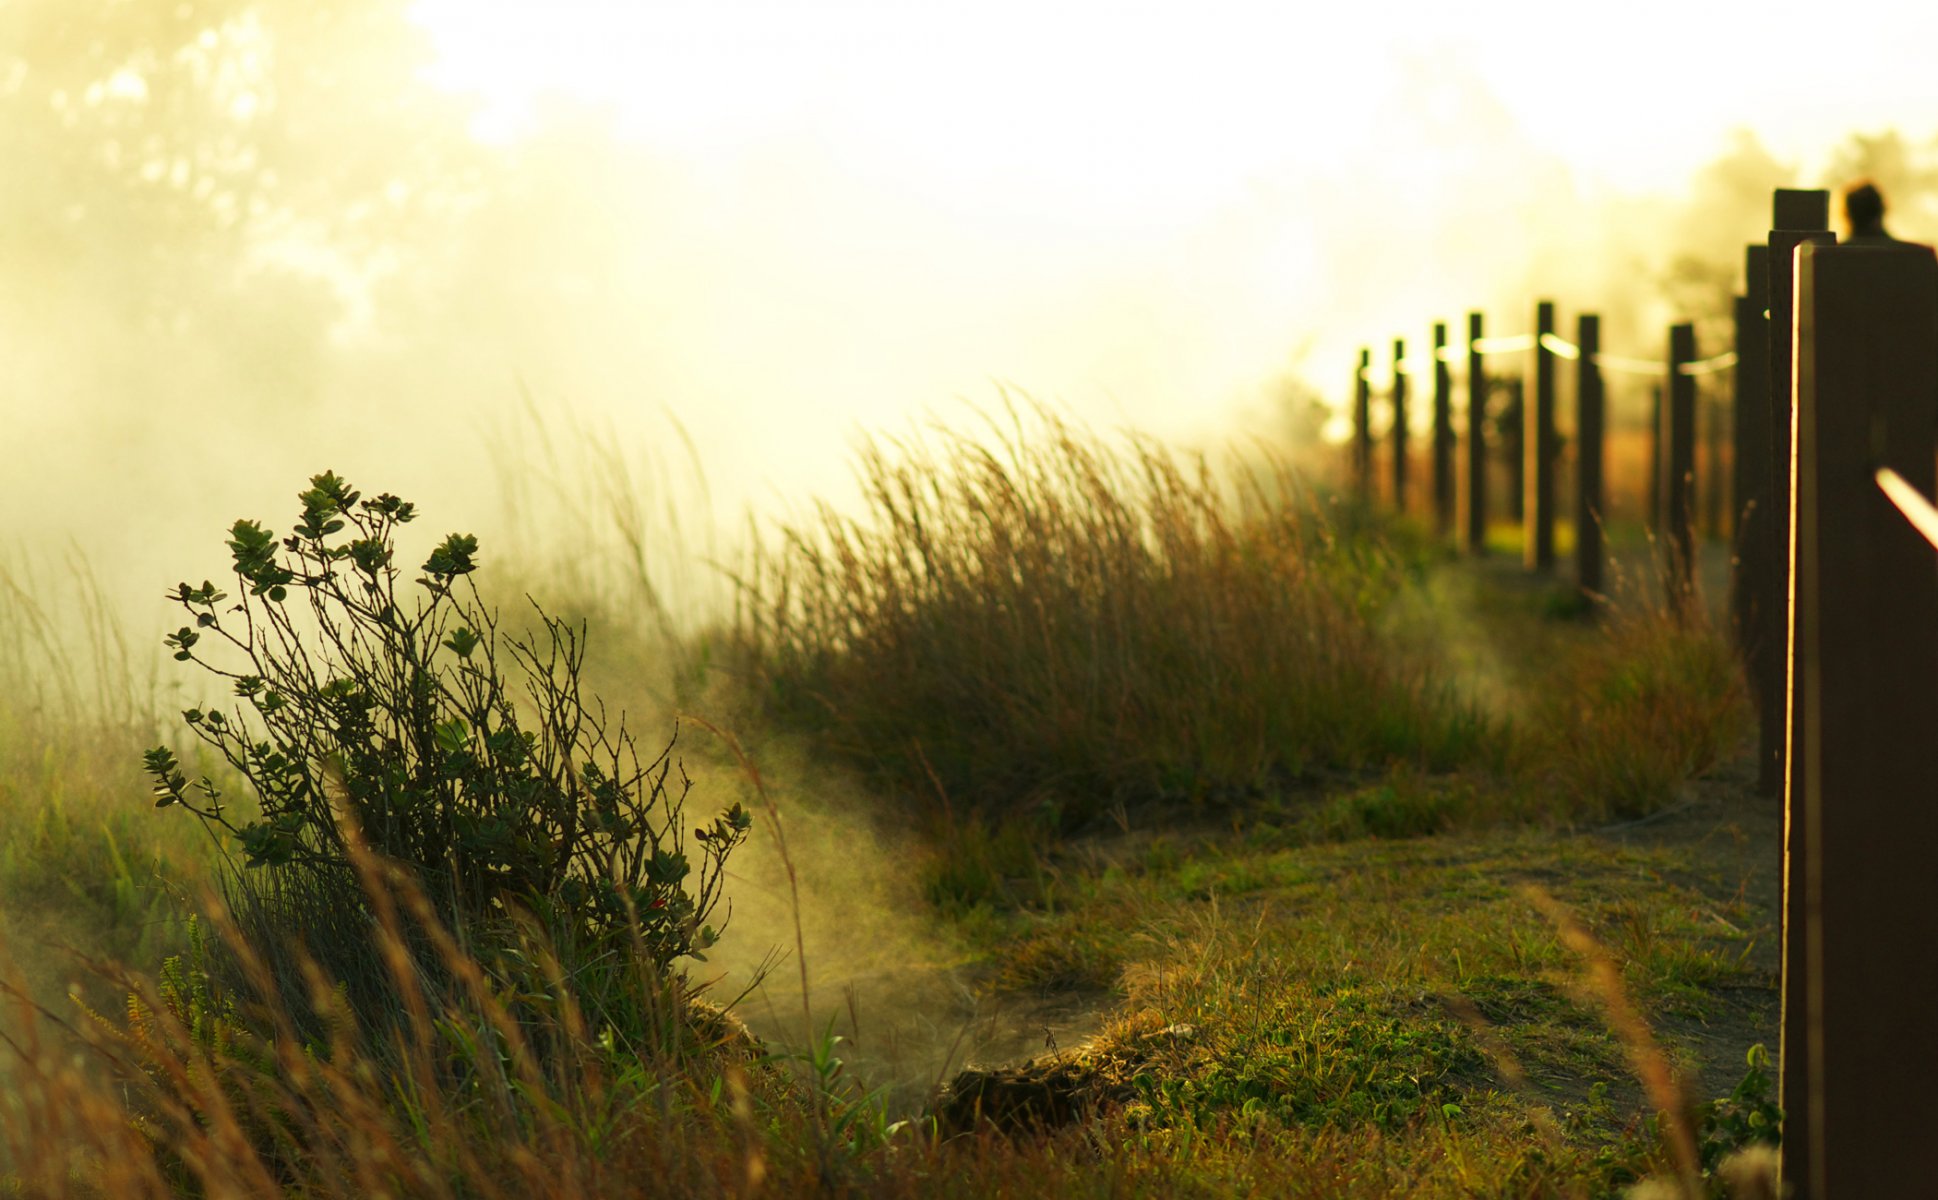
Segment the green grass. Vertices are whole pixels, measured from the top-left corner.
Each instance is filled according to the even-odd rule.
[[[1774,919],[1750,885],[1771,863],[1680,826],[1653,842],[1599,825],[1675,809],[1707,831],[1744,816],[1701,808],[1689,780],[1730,759],[1744,714],[1733,662],[1715,632],[1639,605],[1586,621],[1541,585],[1439,556],[1417,532],[1311,500],[1279,475],[1227,475],[1140,441],[1105,442],[1039,413],[984,437],[939,434],[939,448],[877,446],[862,463],[872,510],[795,529],[745,573],[737,622],[691,640],[675,665],[644,661],[673,635],[640,583],[581,598],[596,624],[640,627],[621,666],[740,730],[769,779],[759,785],[689,731],[702,808],[774,791],[794,842],[750,888],[833,893],[836,930],[809,929],[801,946],[892,937],[870,960],[946,946],[952,985],[993,1008],[1049,1004],[1043,1055],[1011,1070],[1061,1115],[1050,1129],[953,1128],[921,1111],[936,1078],[888,1077],[867,1006],[836,1015],[772,977],[791,1037],[758,1047],[690,1001],[715,965],[661,989],[618,956],[585,962],[535,936],[516,962],[479,963],[403,905],[370,939],[370,972],[390,971],[386,938],[409,938],[438,958],[449,984],[380,1035],[328,1016],[342,994],[285,962],[258,1009],[198,989],[195,957],[90,987],[93,1022],[44,985],[0,1021],[15,1049],[0,1107],[0,1195],[1009,1196],[1611,1197],[1645,1176],[1674,1173],[1683,1100],[1741,1092],[1687,1120],[1704,1171],[1768,1130],[1769,1100],[1748,1048],[1775,1040]],[[182,913],[149,876],[192,890],[207,855],[149,806],[138,757],[157,725],[152,702],[90,705],[0,707],[0,875],[11,913],[66,913],[66,935],[152,966],[181,939],[113,941],[116,929]],[[16,697],[46,685],[50,644],[18,640],[0,672]],[[894,874],[895,923],[870,924],[857,879]],[[99,1044],[86,1072],[56,1017]],[[946,1006],[883,1021],[944,1025]],[[724,945],[777,932],[736,923]],[[921,836],[873,843],[868,828],[907,830]]]
[[[182,897],[200,887],[214,854],[202,832],[182,823],[157,821],[140,766],[140,753],[158,726],[156,688],[137,668],[89,573],[77,563],[58,570],[0,563],[0,737],[0,935],[6,952],[42,992],[63,990],[67,980],[85,980],[88,974],[58,947],[77,945],[111,961],[153,961],[180,941]]]

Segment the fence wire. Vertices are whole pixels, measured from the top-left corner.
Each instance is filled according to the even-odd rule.
[[[1561,358],[1574,361],[1582,357],[1579,346],[1555,334],[1548,333],[1539,335],[1528,334],[1476,339],[1466,346],[1450,346],[1437,349],[1433,356],[1438,362],[1456,364],[1471,353],[1486,355],[1526,352],[1538,345]],[[1666,377],[1669,372],[1668,365],[1661,360],[1642,359],[1599,352],[1591,357],[1591,362],[1604,370],[1635,375]],[[1678,373],[1685,376],[1698,376],[1727,370],[1737,365],[1737,356],[1732,350],[1709,358],[1680,364]]]

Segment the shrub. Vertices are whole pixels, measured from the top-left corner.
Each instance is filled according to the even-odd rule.
[[[395,561],[394,533],[415,517],[414,505],[388,494],[366,500],[333,472],[312,477],[293,535],[280,539],[254,520],[236,521],[230,532],[238,602],[209,582],[179,585],[170,596],[193,620],[166,639],[176,659],[201,666],[230,686],[232,705],[185,710],[186,725],[246,783],[258,810],[251,820],[233,815],[223,785],[206,775],[191,785],[174,753],[160,746],[146,755],[159,807],[180,806],[239,844],[256,875],[240,882],[254,909],[250,941],[269,950],[290,925],[333,936],[310,950],[356,955],[369,917],[351,852],[363,846],[402,868],[442,921],[465,936],[482,936],[526,914],[541,917],[556,939],[594,949],[630,942],[658,968],[703,951],[717,935],[707,921],[720,896],[723,865],[752,823],[738,804],[690,833],[701,849],[697,870],[687,857],[682,809],[689,785],[666,749],[644,762],[629,730],[579,687],[585,649],[581,633],[537,608],[533,633],[506,632],[476,591],[477,540],[453,533],[431,551],[410,594]],[[522,678],[522,696],[506,677],[512,665]]]
[[[860,468],[869,514],[852,520],[825,507],[816,525],[787,529],[779,547],[760,554],[743,586],[735,642],[767,714],[807,730],[845,759],[876,771],[890,790],[948,814],[951,807],[1003,817],[1031,811],[1073,826],[1123,803],[1253,794],[1313,769],[1403,762],[1443,769],[1468,756],[1486,732],[1472,708],[1444,688],[1429,657],[1380,634],[1379,614],[1406,578],[1399,560],[1372,539],[1338,539],[1285,470],[1220,478],[1205,460],[1177,457],[1140,438],[1115,448],[1039,410],[1034,429],[993,427],[995,444],[944,431],[939,451],[917,445],[870,446]]]

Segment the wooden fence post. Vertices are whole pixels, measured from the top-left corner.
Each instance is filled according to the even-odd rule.
[[[1403,515],[1407,509],[1408,457],[1408,414],[1407,407],[1408,381],[1405,369],[1405,339],[1395,339],[1393,343],[1393,375],[1391,399],[1392,427],[1391,435],[1393,458],[1392,471],[1394,512]]]
[[[1767,519],[1762,532],[1768,569],[1760,581],[1765,590],[1756,598],[1759,622],[1756,637],[1772,648],[1779,664],[1789,655],[1788,605],[1791,502],[1790,497],[1794,251],[1801,242],[1831,243],[1836,239],[1828,230],[1829,192],[1779,189],[1775,191],[1767,261],[1769,269],[1768,440],[1761,472],[1768,482]],[[1780,668],[1771,671],[1764,694],[1759,697],[1759,790],[1773,796],[1781,793],[1789,733],[1785,723],[1784,675]]]
[[[1732,500],[1734,516],[1734,568],[1731,581],[1732,633],[1745,664],[1750,689],[1760,712],[1782,689],[1783,654],[1781,645],[1763,632],[1758,606],[1768,603],[1776,589],[1766,581],[1770,572],[1779,569],[1769,558],[1761,527],[1769,520],[1769,447],[1772,407],[1769,397],[1769,316],[1766,310],[1769,285],[1768,245],[1748,246],[1745,264],[1745,292],[1736,304]],[[1765,794],[1776,794],[1775,780],[1759,780]],[[1768,755],[1759,758],[1759,773],[1768,769]]]
[[[1596,360],[1599,350],[1599,316],[1586,314],[1577,316],[1577,443],[1575,545],[1577,585],[1584,595],[1597,598],[1603,591],[1602,519],[1605,508],[1603,493],[1604,392],[1600,368]]]
[[[1697,400],[1703,456],[1698,466],[1697,477],[1702,499],[1702,529],[1707,538],[1720,540],[1726,535],[1724,492],[1730,486],[1729,473],[1724,470],[1726,458],[1724,425],[1728,417],[1719,388],[1698,388]]]
[[[1478,344],[1483,335],[1483,313],[1471,312],[1468,317],[1467,416],[1467,488],[1466,539],[1469,552],[1484,555],[1487,518],[1487,486],[1486,420],[1489,385]]]
[[[1693,597],[1696,550],[1693,500],[1696,384],[1694,377],[1683,369],[1696,358],[1694,324],[1680,323],[1670,328],[1668,360],[1665,453],[1662,463],[1665,506],[1661,534],[1668,556],[1668,584],[1670,604],[1679,612]]]
[[[1448,345],[1448,325],[1444,322],[1436,322],[1433,327],[1433,355],[1434,377],[1431,483],[1435,531],[1443,539],[1451,534],[1454,520],[1455,484],[1453,473],[1454,438],[1451,411],[1451,371],[1445,356]]]
[[[1370,503],[1372,490],[1372,447],[1370,423],[1370,350],[1362,347],[1355,378],[1354,437],[1353,465],[1355,490],[1362,505]]]
[[[1805,954],[1799,964],[1787,929],[1783,987],[1786,1034],[1792,1009],[1804,1010],[1804,1045],[1785,1042],[1784,1080],[1792,1083],[1792,1055],[1805,1061],[1802,1090],[1785,1090],[1784,1174],[1804,1200],[1929,1195],[1938,1184],[1938,1023],[1931,1020],[1938,989],[1938,909],[1930,894],[1938,819],[1938,556],[1873,482],[1877,467],[1889,466],[1927,497],[1934,487],[1934,443],[1938,441],[1938,262],[1929,246],[1821,246],[1806,241],[1795,249],[1794,645],[1789,693],[1799,741],[1790,760],[1786,792],[1789,888],[1802,892]]]
[[[1662,463],[1665,447],[1663,432],[1663,386],[1652,385],[1648,448],[1649,466],[1646,525],[1659,536],[1663,536],[1664,495],[1661,483],[1663,474]]]
[[[1502,413],[1503,451],[1509,470],[1508,503],[1510,520],[1523,525],[1526,519],[1527,439],[1527,402],[1525,370],[1521,376],[1503,381],[1508,398]]]
[[[1787,697],[1808,667],[1796,656],[1790,610],[1792,533],[1792,441],[1795,249],[1801,243],[1830,244],[1835,238],[1828,230],[1829,192],[1777,189],[1773,199],[1773,226],[1769,241],[1770,295],[1770,442],[1768,450],[1769,516],[1763,531],[1771,568],[1765,580],[1771,590],[1758,600],[1764,635],[1789,666],[1776,674],[1777,692],[1766,696],[1761,718],[1759,773],[1770,771],[1777,795],[1787,790],[1797,718]],[[1794,864],[1800,872],[1809,841],[1801,821],[1791,821],[1785,808],[1783,958],[1805,979],[1809,961],[1802,880],[1790,873]],[[1779,1099],[1785,1109],[1803,1114],[1808,1103],[1805,1007],[1799,996],[1782,1010]],[[1810,1151],[1807,1137],[1785,1152],[1784,1181],[1797,1188],[1808,1175]],[[1800,1114],[1799,1127],[1808,1127]]]
[[[1552,301],[1540,301],[1537,306],[1534,354],[1535,370],[1534,397],[1524,406],[1523,442],[1526,459],[1523,472],[1527,494],[1524,501],[1523,564],[1529,571],[1550,571],[1554,561],[1555,455],[1557,440],[1555,429],[1555,379],[1556,357],[1546,343],[1554,335],[1555,307]]]

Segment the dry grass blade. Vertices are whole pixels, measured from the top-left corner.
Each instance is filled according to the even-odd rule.
[[[1704,1194],[1694,1118],[1684,1088],[1644,1017],[1632,1006],[1618,966],[1602,945],[1576,920],[1571,912],[1544,889],[1531,885],[1524,888],[1521,894],[1554,925],[1564,945],[1582,959],[1587,969],[1587,989],[1596,998],[1628,1056],[1631,1068],[1664,1121],[1687,1200],[1702,1200]]]

